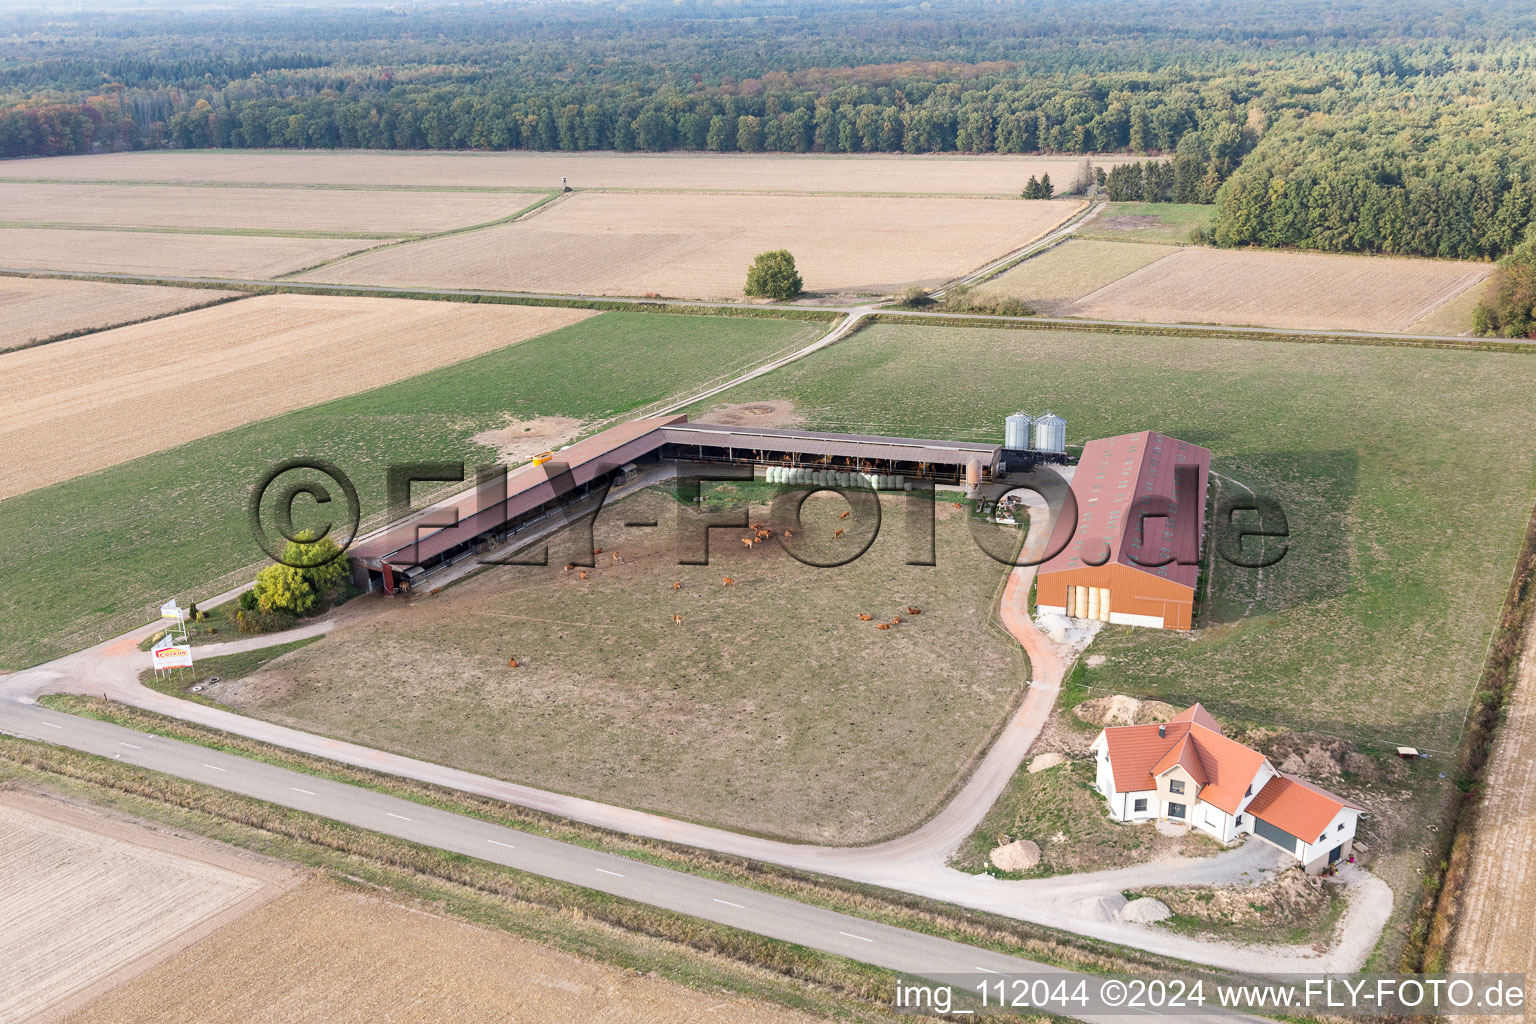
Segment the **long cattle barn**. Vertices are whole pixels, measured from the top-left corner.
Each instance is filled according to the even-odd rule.
[[[979,487],[1003,475],[1003,446],[981,443],[854,435],[695,423],[682,414],[638,419],[609,429],[509,472],[501,481],[470,490],[415,517],[386,528],[355,543],[348,552],[357,586],[391,593],[460,558],[499,544],[583,501],[614,480],[626,481],[662,462],[736,464],[787,482],[820,482],[832,478],[850,479],[860,476],[883,489],[901,489],[909,482],[922,481]],[[551,474],[545,463],[561,466],[559,474]]]
[[[1071,483],[1077,506],[1077,523],[1059,519],[1049,548],[1057,553],[1039,569],[1035,604],[1040,611],[1113,623],[1182,630],[1191,629],[1203,534],[1204,514],[1211,453],[1205,449],[1151,430],[1087,442]]]

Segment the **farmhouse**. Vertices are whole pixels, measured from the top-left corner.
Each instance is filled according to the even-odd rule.
[[[1165,820],[1189,824],[1228,844],[1243,835],[1255,835],[1298,859],[1308,872],[1317,873],[1349,855],[1362,808],[1296,777],[1277,771],[1262,754],[1224,736],[1216,721],[1198,702],[1166,723],[1103,728],[1090,747],[1097,760],[1096,787],[1107,799],[1111,816],[1121,822]]]
[[[1205,501],[1211,453],[1205,449],[1151,430],[1087,442],[1071,483],[1077,507],[1076,523],[1066,514],[1058,519],[1049,549],[1056,553],[1040,567],[1036,601],[1038,610],[1113,623],[1185,630],[1191,628],[1202,538]]]

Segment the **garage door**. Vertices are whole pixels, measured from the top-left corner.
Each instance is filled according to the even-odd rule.
[[[1254,826],[1255,833],[1294,855],[1297,849],[1298,839],[1284,831],[1259,818],[1255,817]]]

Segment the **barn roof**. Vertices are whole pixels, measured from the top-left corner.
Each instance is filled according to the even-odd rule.
[[[1059,520],[1050,546],[1059,552],[1040,567],[1040,574],[1092,567],[1084,558],[1092,558],[1099,564],[1117,563],[1194,589],[1198,578],[1198,538],[1203,529],[1203,514],[1211,454],[1207,449],[1150,430],[1087,442],[1071,483],[1078,507],[1078,519],[1068,542],[1065,532],[1074,526],[1069,520]],[[1175,497],[1175,470],[1180,465],[1198,466],[1197,546],[1195,551],[1176,550],[1175,523],[1168,517],[1147,520],[1153,534],[1145,541],[1148,562],[1172,555],[1174,560],[1157,567],[1139,565],[1132,556],[1141,556],[1144,544],[1131,514],[1136,501],[1145,496]],[[1097,562],[1106,550],[1109,559]]]
[[[984,467],[992,466],[1001,454],[1002,446],[990,443],[847,434],[689,422],[668,425],[660,431],[667,442],[759,450],[790,451],[798,453],[958,465],[977,459]]]
[[[348,556],[358,559],[382,559],[400,567],[425,561],[559,496],[546,467],[526,464],[506,474],[506,499],[487,506],[477,489],[465,491],[444,503],[364,539],[349,549]],[[683,415],[643,418],[615,426],[555,452],[550,465],[563,464],[569,471],[568,485],[578,486],[614,470],[634,458],[662,445],[659,427],[686,419]],[[442,520],[451,507],[458,515],[457,525],[445,527],[419,527],[422,520]]]

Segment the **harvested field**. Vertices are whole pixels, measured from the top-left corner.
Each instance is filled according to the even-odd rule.
[[[284,896],[96,1001],[67,1019],[72,1024],[127,1024],[195,1020],[203,1024],[434,1024],[439,1021],[476,1022],[580,1020],[597,1024],[662,1020],[683,1024],[722,1021],[744,1024],[809,1024],[811,1017],[743,998],[696,991],[681,985],[578,959],[570,954],[417,907],[341,888],[335,883],[317,881]]]
[[[285,294],[256,297],[0,356],[0,445],[32,455],[0,466],[0,499],[106,467],[255,420],[368,389],[518,342],[594,316],[588,310]],[[175,416],[167,416],[167,382],[175,383]],[[329,372],[295,372],[298,367],[334,366]]]
[[[96,330],[206,304],[238,293],[58,279],[0,277],[0,352],[61,335],[90,330]]]
[[[169,277],[219,277],[243,279],[267,279],[299,270],[381,243],[373,240],[129,232],[31,228],[0,228],[0,270],[56,270],[153,275]]]
[[[1070,182],[1082,158],[1037,156],[709,154],[689,153],[649,154],[525,152],[227,151],[199,150],[178,152],[137,152],[9,161],[4,167],[0,180],[219,182],[249,184],[420,186],[475,188],[559,189],[564,176],[574,188],[991,195],[1017,196],[1029,177],[1049,173],[1060,189]],[[1093,163],[1106,169],[1141,157],[1094,155]]]
[[[1531,881],[1536,869],[1536,630],[1528,628],[1528,636],[1505,719],[1497,731],[1493,753],[1488,764],[1473,838],[1470,868],[1462,884],[1463,905],[1447,970],[1536,973],[1536,945],[1511,939],[1536,933],[1536,891]],[[1465,1018],[1483,1024],[1509,1018]]]
[[[1071,203],[990,199],[789,197],[756,195],[648,194],[581,192],[523,222],[372,253],[315,271],[306,277],[326,282],[414,285],[597,294],[739,299],[752,258],[765,250],[787,248],[794,254],[808,293],[885,294],[911,285],[936,286],[1036,238],[1073,214],[1080,206]]]
[[[77,184],[36,184],[4,183],[0,185],[0,207],[8,211],[7,219],[31,224],[202,229],[253,229],[302,233],[351,232],[382,236],[422,233],[482,223],[514,214],[535,198],[529,195],[476,192],[417,192],[389,190],[245,189]]]
[[[792,560],[776,538],[748,550],[739,540],[751,531],[713,530],[708,565],[679,565],[682,528],[698,529],[703,514],[654,489],[605,508],[595,524],[596,565],[586,573],[561,571],[576,540],[550,544],[550,567],[497,566],[431,597],[357,599],[377,605],[376,614],[333,630],[323,642],[294,650],[222,695],[241,712],[508,780],[744,830],[820,842],[855,844],[909,829],[933,813],[1008,714],[1026,676],[1017,645],[991,623],[1003,567],[979,551],[966,528],[965,513],[944,502],[937,507],[937,567],[910,566],[906,530],[886,528],[862,557],[832,570]],[[799,537],[825,555],[857,552],[860,541],[834,537],[845,502],[823,493],[807,501]],[[768,486],[756,486],[751,520],[767,520]],[[887,524],[905,515],[906,498],[882,499]],[[650,519],[660,528],[628,528],[624,523]]]
[[[1127,319],[1176,323],[1222,323],[1304,329],[1402,332],[1486,276],[1492,270],[1489,264],[1256,250],[1222,250],[1190,246],[1083,297],[1069,308],[1071,315],[1104,319]]]
[[[1408,333],[1420,335],[1467,336],[1473,332],[1475,310],[1483,300],[1487,289],[1487,282],[1485,278],[1473,284],[1460,294],[1440,306],[1408,328]]]
[[[1013,296],[1044,313],[1058,313],[1070,308],[1073,301],[1177,251],[1172,245],[1134,244],[1072,238],[978,285],[975,290],[978,296]]]
[[[291,882],[288,870],[207,842],[151,830],[70,805],[13,791],[0,794],[0,868],[6,883],[0,890],[0,962],[5,963],[5,984],[0,986],[0,1021],[17,1021],[41,1013],[55,1013],[144,970],[204,934],[259,906]]]

